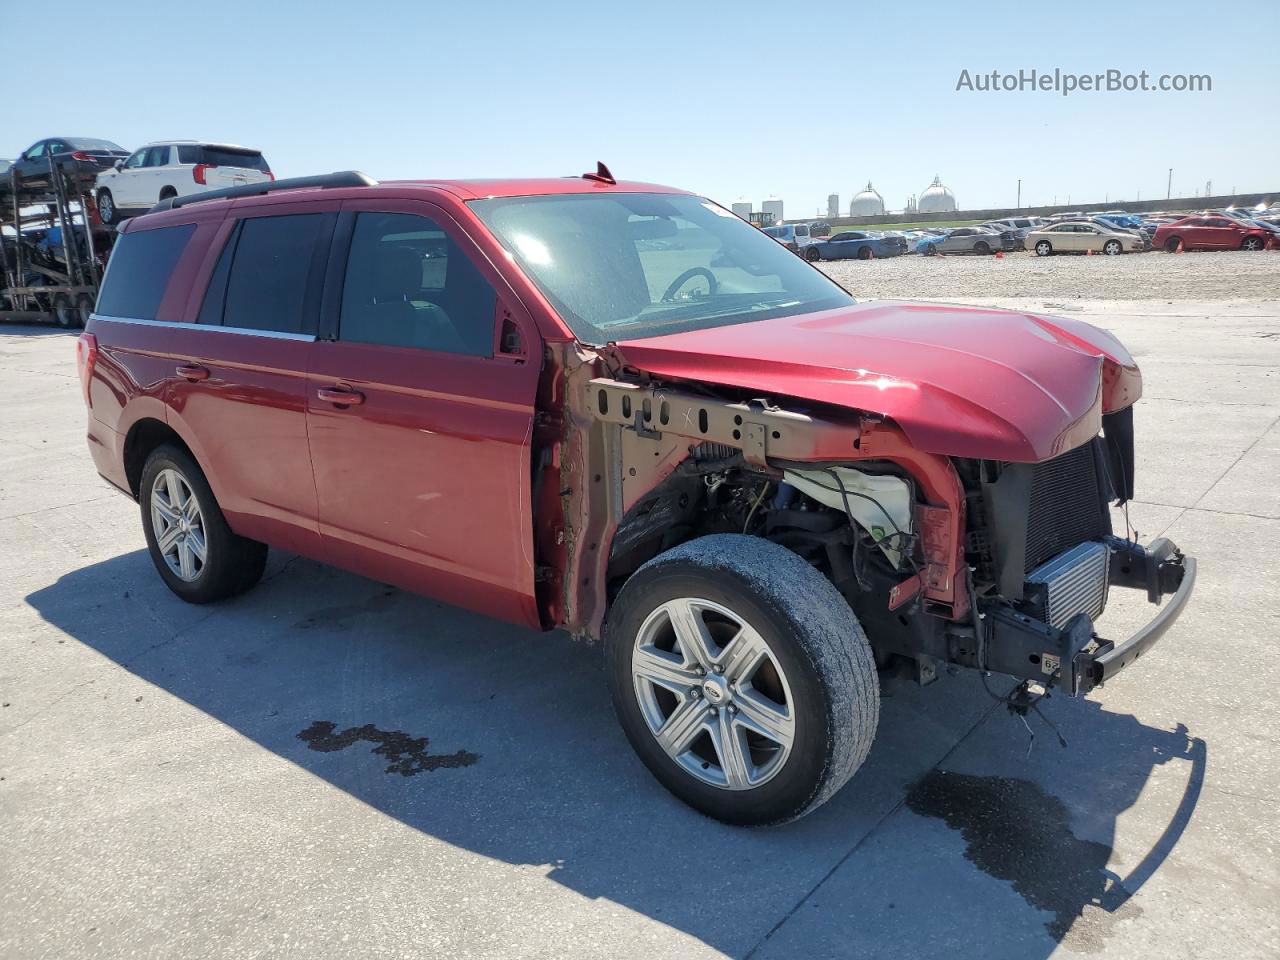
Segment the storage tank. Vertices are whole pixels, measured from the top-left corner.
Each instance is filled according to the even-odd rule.
[[[751,202],[744,199],[741,199],[732,203],[730,208],[733,213],[745,220],[749,221],[752,211],[752,206]]]
[[[851,200],[849,211],[850,217],[869,216],[880,216],[885,214],[885,208],[882,196],[875,190],[869,180],[866,187]]]
[[[762,212],[772,215],[773,223],[780,223],[784,220],[783,207],[783,201],[775,196],[771,196],[762,202],[761,207]]]
[[[955,197],[951,190],[941,184],[940,177],[935,176],[934,182],[920,195],[917,203],[918,211],[922,213],[945,212],[954,212],[959,208]]]
[[[839,205],[839,195],[834,193],[828,196],[827,201],[827,217],[830,219],[838,218],[840,216]]]

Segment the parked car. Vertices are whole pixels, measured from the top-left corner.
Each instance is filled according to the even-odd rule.
[[[1099,253],[1107,255],[1116,255],[1127,252],[1140,252],[1147,248],[1145,239],[1131,231],[1117,229],[1100,220],[1084,220],[1049,224],[1028,234],[1025,242],[1038,256],[1047,256],[1058,253]]]
[[[808,224],[784,224],[761,228],[764,234],[771,237],[794,253],[800,253],[801,248],[806,246],[813,241]]]
[[[261,151],[229,144],[217,144],[195,141],[162,141],[145,145],[111,168],[99,174],[96,183],[96,198],[100,216],[108,224],[115,222],[122,216],[145,212],[157,203],[166,199],[251,183],[271,181],[274,177]]]
[[[50,163],[51,157],[57,169],[64,171],[79,170],[90,176],[98,170],[111,168],[116,161],[128,156],[128,151],[111,141],[93,138],[75,137],[54,137],[38,141],[26,150],[14,163],[13,168],[24,186],[35,187],[49,183]]]
[[[962,227],[953,229],[941,235],[920,240],[917,244],[917,252],[926,255],[941,254],[972,254],[987,255],[1006,248],[1006,241],[997,233],[977,227]],[[1007,249],[1014,249],[1011,245]]]
[[[160,578],[182,600],[206,604],[248,590],[262,575],[269,544],[534,629],[562,628],[603,643],[605,674],[623,730],[654,777],[697,810],[736,824],[791,821],[828,800],[865,760],[879,722],[879,668],[928,682],[945,667],[1009,675],[1021,681],[1006,702],[1025,714],[1045,689],[1083,695],[1147,653],[1187,606],[1196,564],[1163,538],[1147,548],[1112,535],[1109,505],[1134,496],[1134,404],[1143,390],[1136,362],[1114,336],[1076,319],[940,304],[857,303],[839,286],[715,203],[668,187],[615,181],[605,168],[582,179],[375,183],[354,172],[229,189],[224,196],[185,197],[121,225],[97,306],[76,349],[92,458],[104,478],[138,502],[147,549]],[[1132,638],[1098,639],[1094,625],[1118,588],[1173,598]],[[640,243],[679,232],[679,248],[646,252]]]
[[[1004,221],[992,221],[978,225],[979,228],[993,232],[1001,238],[1002,244],[1001,249],[1007,252],[1025,250],[1024,238],[1031,228],[1018,228],[1010,226]]]
[[[845,231],[824,239],[815,240],[804,247],[803,255],[807,261],[881,258],[901,255],[907,252],[907,240],[901,236],[874,236],[858,231]]]
[[[1244,250],[1253,251],[1265,249],[1271,241],[1271,234],[1262,227],[1224,216],[1193,216],[1163,225],[1154,233],[1153,242],[1156,247],[1167,252],[1173,252],[1179,249],[1194,250]]]
[[[822,221],[809,222],[809,232],[811,237],[815,238],[826,237],[831,234],[831,225]]]

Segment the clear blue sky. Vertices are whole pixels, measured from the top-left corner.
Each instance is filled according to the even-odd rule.
[[[921,3],[644,2],[635,4],[536,2],[195,3],[59,2],[59,21],[81,25],[79,38],[65,49],[86,54],[84,96],[59,101],[53,44],[23,68],[19,82],[44,95],[0,101],[0,156],[12,156],[40,137],[57,134],[107,137],[129,148],[159,138],[208,138],[258,146],[281,177],[356,167],[381,178],[575,174],[604,159],[620,177],[672,183],[724,201],[782,196],[789,216],[809,216],[834,190],[844,204],[870,178],[894,209],[940,174],[966,208],[1012,204],[1020,176],[1024,203],[1164,196],[1167,169],[1174,166],[1174,193],[1188,195],[1212,178],[1216,191],[1280,189],[1280,90],[1275,73],[1276,2],[1218,4],[1201,2]],[[961,68],[974,73],[1034,68],[1084,73],[1108,69],[1213,75],[1210,93],[956,93]],[[1256,38],[1271,53],[1241,53]],[[0,12],[12,13],[19,0],[0,0]]]

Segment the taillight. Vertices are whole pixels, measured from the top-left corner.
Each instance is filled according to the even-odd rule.
[[[90,161],[94,159],[92,156],[87,153],[80,151],[72,152],[72,156],[75,160],[82,161]]]
[[[202,185],[206,185],[206,171],[217,165],[201,163],[193,167],[193,176],[194,182]]]
[[[77,340],[76,355],[77,368],[86,404],[91,407],[89,388],[98,354],[98,343],[95,335],[88,333],[82,333]]]
[[[265,171],[267,176],[269,180],[274,182],[276,178],[275,179],[274,173],[269,170]]]

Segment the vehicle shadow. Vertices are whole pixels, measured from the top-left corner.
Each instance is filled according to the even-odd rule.
[[[880,735],[866,767],[832,802],[798,823],[765,831],[728,828],[695,814],[664,793],[633,756],[611,713],[597,648],[502,624],[304,560],[273,554],[266,583],[216,609],[185,606],[164,590],[143,550],[70,572],[24,598],[44,619],[108,659],[317,777],[421,833],[504,863],[530,866],[586,898],[603,898],[688,934],[729,955],[770,954],[792,925],[776,929],[818,885],[826,920],[812,942],[841,934],[813,956],[851,951],[899,956],[955,955],[954,931],[973,921],[959,901],[929,894],[936,876],[956,869],[1001,880],[1018,895],[981,917],[984,957],[1024,957],[1051,954],[1086,908],[1117,912],[1171,850],[1191,816],[1203,771],[1203,746],[1185,734],[1154,729],[1087,701],[1054,701],[1054,722],[1087,731],[1088,749],[1064,752],[1043,737],[1037,751],[1057,754],[1019,768],[1027,734],[969,677],[946,679],[926,689],[909,688],[883,701]],[[1155,766],[1198,752],[1185,796],[1142,866],[1119,879],[1106,870],[1117,816],[1133,804]],[[920,896],[897,899],[892,928],[878,929],[866,903],[841,902],[836,882],[873,836],[922,831],[914,823],[931,824],[965,840],[963,857],[954,843],[917,845],[912,856],[886,858],[869,887],[917,889]],[[942,780],[930,772],[964,740],[964,769]],[[1087,810],[1087,839],[1075,837],[1079,810]],[[1065,856],[1072,878],[1057,880]],[[434,893],[450,897],[446,876]]]

